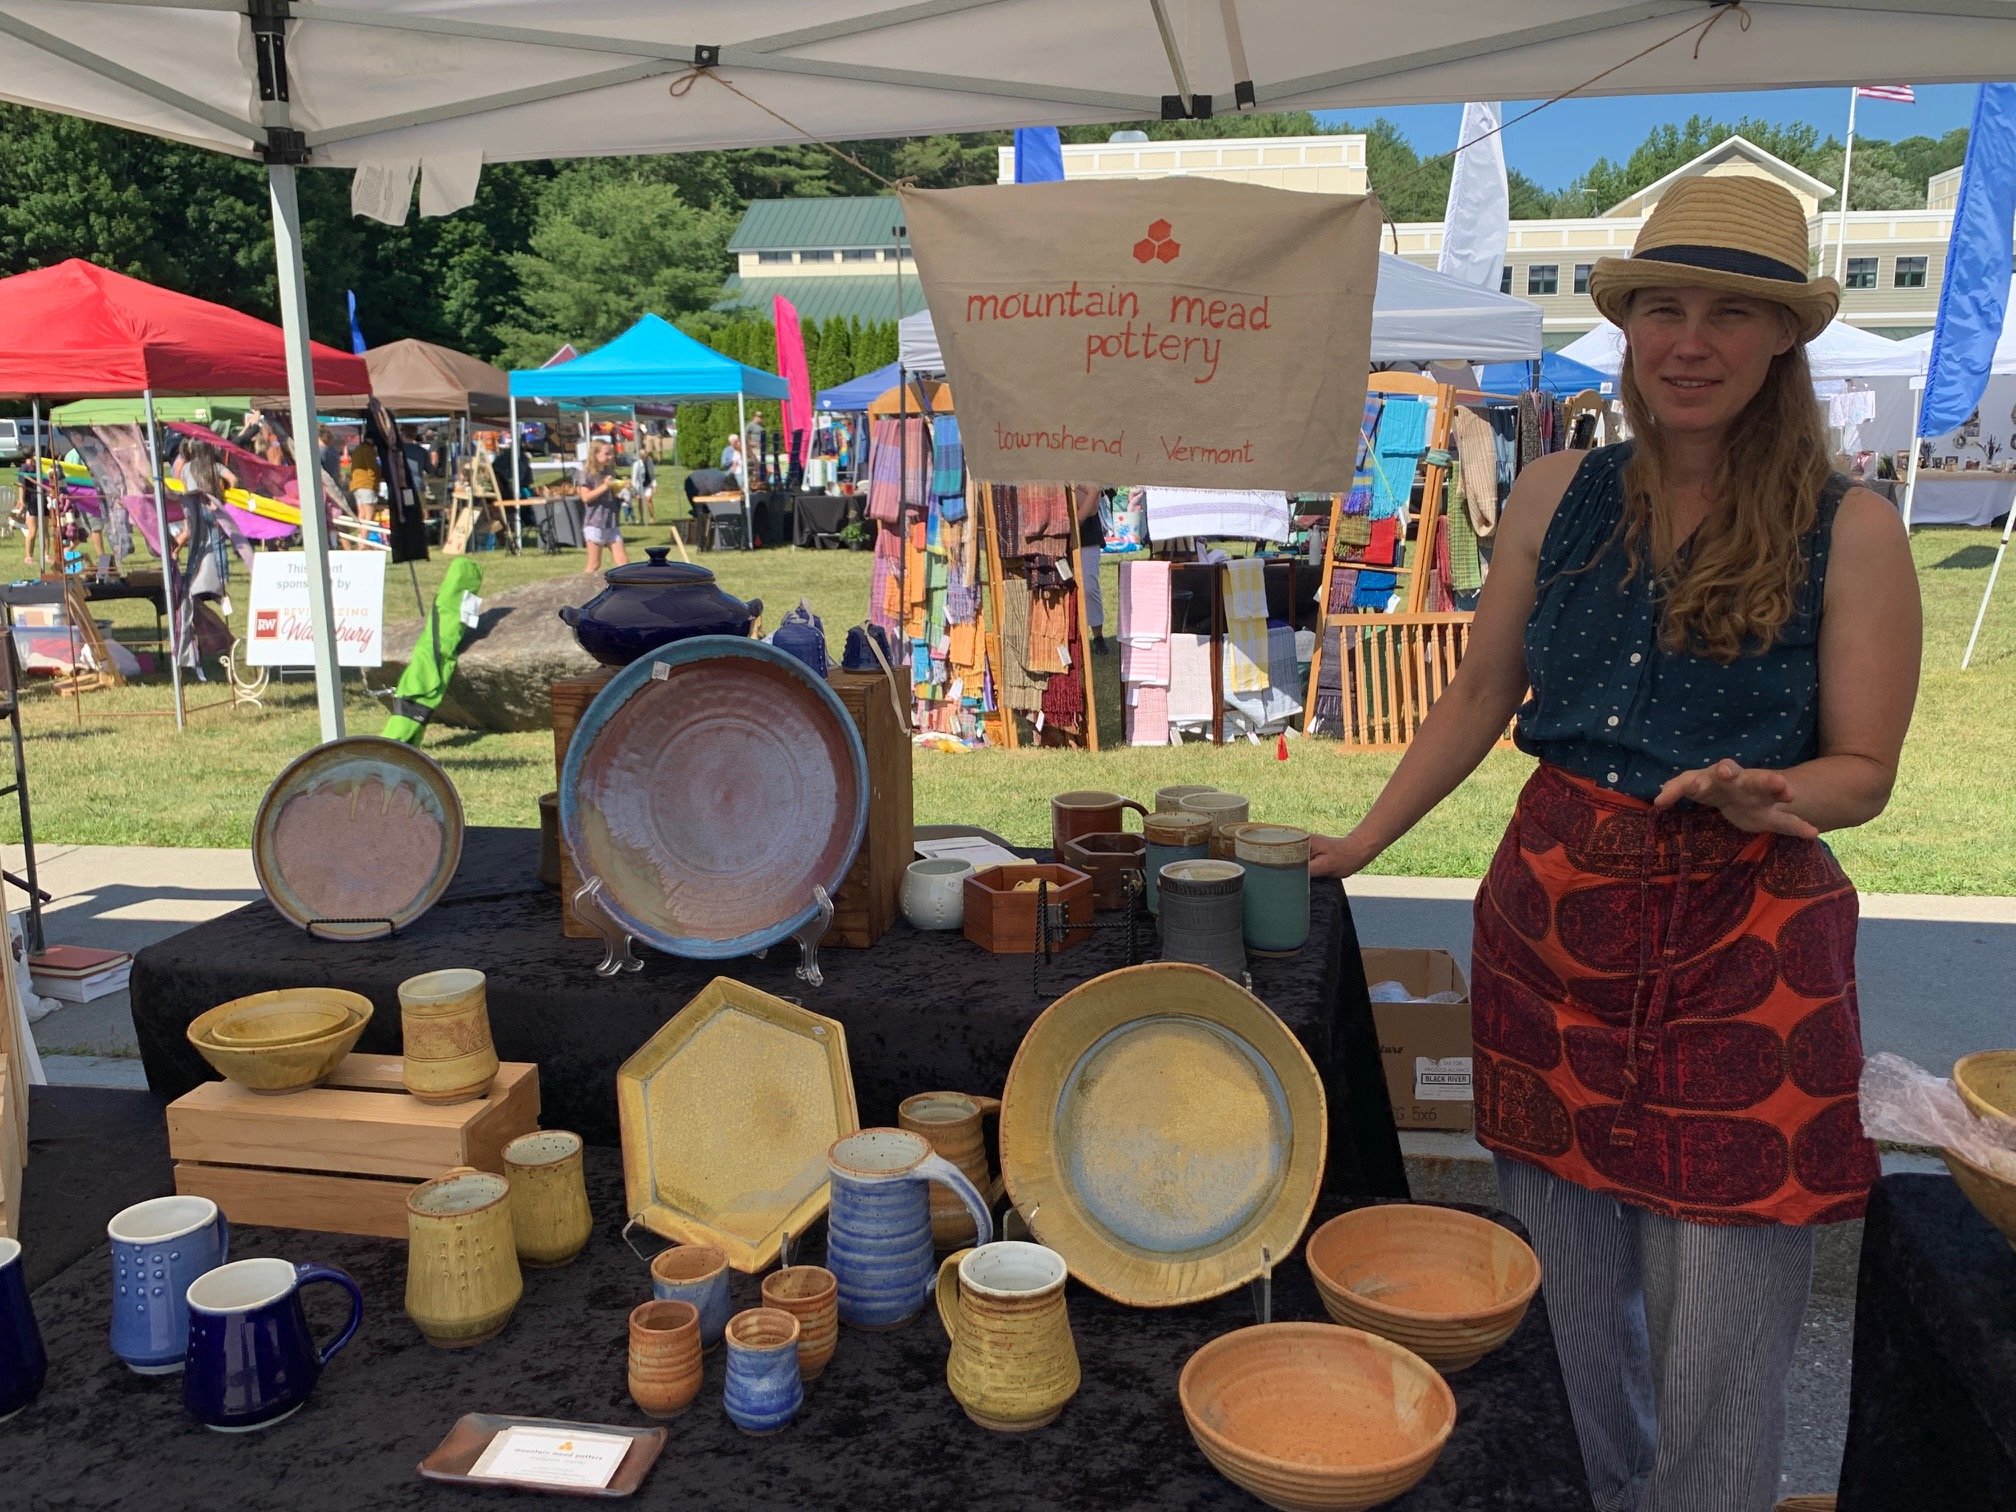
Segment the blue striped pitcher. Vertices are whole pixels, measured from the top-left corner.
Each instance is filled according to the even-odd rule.
[[[958,1197],[973,1218],[980,1245],[992,1241],[993,1227],[987,1203],[962,1172],[938,1155],[921,1135],[894,1128],[871,1128],[843,1138],[828,1148],[831,1200],[828,1223],[827,1266],[837,1277],[839,1315],[850,1326],[873,1329],[898,1327],[912,1319],[935,1294],[937,1273],[931,1226],[929,1182],[938,1181]]]

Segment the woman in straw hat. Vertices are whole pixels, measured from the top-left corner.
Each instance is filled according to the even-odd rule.
[[[1887,805],[1916,694],[1921,613],[1906,535],[1891,505],[1831,471],[1804,347],[1836,313],[1838,285],[1809,275],[1807,218],[1791,193],[1760,178],[1684,179],[1660,200],[1628,258],[1597,262],[1589,292],[1627,340],[1621,388],[1634,442],[1534,462],[1510,493],[1466,660],[1378,799],[1350,835],[1316,842],[1316,871],[1350,876],[1399,839],[1477,766],[1517,711],[1517,744],[1540,759],[1476,900],[1473,989],[1477,1134],[1494,1155],[1504,1203],[1531,1231],[1598,1512],[1762,1512],[1777,1491],[1786,1381],[1810,1280],[1815,1226],[1858,1216],[1878,1168],[1855,1098],[1862,1057],[1854,984],[1856,893],[1819,836],[1870,821]]]

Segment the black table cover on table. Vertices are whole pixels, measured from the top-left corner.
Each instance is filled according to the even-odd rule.
[[[1945,1175],[1900,1175],[1883,1178],[1871,1196],[1865,1224],[1858,1281],[1849,1420],[1839,1498],[1839,1512],[2007,1512],[2016,1506],[2016,1253]]]
[[[43,1394],[0,1432],[0,1503],[11,1512],[179,1512],[196,1508],[253,1512],[393,1512],[413,1508],[555,1506],[547,1496],[486,1489],[480,1498],[421,1479],[414,1468],[465,1411],[646,1425],[626,1394],[626,1313],[650,1294],[646,1267],[621,1241],[621,1177],[615,1151],[588,1151],[589,1192],[599,1223],[588,1250],[566,1269],[525,1272],[525,1296],[503,1335],[470,1351],[431,1349],[403,1313],[404,1243],[241,1226],[232,1235],[233,1258],[268,1255],[340,1265],[362,1284],[368,1309],[356,1340],[330,1364],[307,1407],[286,1422],[254,1435],[212,1434],[183,1415],[179,1377],[139,1378],[115,1362],[105,1346],[111,1268],[101,1247],[33,1296],[51,1365]],[[793,1424],[776,1437],[748,1438],[721,1412],[721,1353],[708,1356],[700,1398],[669,1426],[670,1441],[641,1493],[647,1504],[704,1506],[712,1512],[798,1507],[933,1512],[967,1506],[1001,1509],[1244,1509],[1258,1505],[1212,1469],[1187,1435],[1175,1388],[1182,1363],[1208,1339],[1253,1321],[1245,1292],[1204,1304],[1156,1311],[1124,1309],[1073,1283],[1068,1304],[1084,1382],[1053,1427],[1023,1436],[991,1433],[968,1422],[943,1384],[947,1342],[933,1314],[886,1334],[843,1328],[838,1351]],[[1420,1487],[1391,1506],[1398,1512],[1576,1512],[1589,1506],[1543,1304],[1538,1299],[1508,1345],[1452,1378],[1459,1418],[1448,1446]],[[1319,1319],[1324,1315],[1298,1252],[1276,1271],[1275,1318]],[[318,1337],[329,1337],[348,1307],[332,1287],[305,1292]],[[756,1279],[733,1277],[735,1306],[756,1305]],[[818,1260],[818,1232],[798,1259]]]
[[[815,546],[817,537],[837,535],[846,522],[853,496],[834,494],[801,494],[797,497],[794,542],[799,547]]]
[[[23,1174],[22,1216],[16,1235],[23,1240],[24,1275],[33,1290],[106,1241],[105,1225],[121,1208],[172,1191],[172,1171],[167,1153],[164,1102],[147,1092],[110,1088],[37,1086],[29,1092],[29,1158]]]
[[[1038,1013],[1072,986],[1125,964],[1124,942],[1108,931],[1057,956],[1035,993],[1030,956],[990,955],[955,933],[919,933],[901,919],[872,950],[822,949],[823,987],[811,988],[796,979],[797,948],[787,942],[760,960],[686,961],[638,947],[643,970],[611,979],[594,975],[602,945],[561,936],[558,897],[535,882],[537,835],[531,830],[471,829],[456,882],[439,904],[395,938],[361,944],[310,939],[261,900],[145,948],[136,959],[130,986],[133,1016],[151,1090],[172,1099],[214,1075],[185,1039],[185,1027],[197,1014],[240,995],[291,986],[333,986],[363,993],[378,1009],[357,1049],[396,1054],[401,1040],[397,983],[419,972],[462,965],[484,970],[493,1036],[501,1057],[539,1065],[544,1127],[573,1129],[594,1145],[619,1143],[613,1078],[618,1067],[712,978],[728,975],[843,1022],[863,1125],[893,1125],[901,1099],[927,1089],[998,1095],[1019,1042]],[[1340,887],[1314,887],[1310,942],[1293,958],[1252,960],[1254,991],[1297,1035],[1326,1081],[1331,1132],[1325,1190],[1380,1197],[1408,1195],[1350,912]],[[1149,927],[1143,949],[1152,958],[1160,950]]]

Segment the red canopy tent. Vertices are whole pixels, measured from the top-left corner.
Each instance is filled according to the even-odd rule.
[[[148,399],[148,439],[158,540],[166,557],[166,523],[151,402],[156,395],[286,391],[289,376],[282,328],[238,311],[117,273],[78,258],[47,268],[0,279],[0,397],[41,399],[141,395]],[[369,392],[369,375],[365,360],[316,343],[309,343],[314,390],[329,393]],[[169,596],[170,660],[178,726],[184,719],[172,576],[163,572]],[[297,440],[309,476],[314,476],[313,436]],[[313,571],[320,576],[320,563],[313,561],[321,532],[304,529]],[[37,426],[35,469],[40,472],[40,430]]]
[[[286,392],[287,377],[283,333],[278,325],[189,295],[173,292],[75,258],[55,266],[0,279],[0,396],[68,398],[152,393],[159,395]],[[370,389],[365,360],[317,343],[310,343],[316,392],[356,394]]]

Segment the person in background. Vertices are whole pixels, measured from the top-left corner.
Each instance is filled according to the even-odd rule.
[[[1820,835],[1870,822],[1890,801],[1919,680],[1922,611],[1909,543],[1896,508],[1832,470],[1805,348],[1839,309],[1835,280],[1809,276],[1807,213],[1789,191],[1763,178],[1697,177],[1675,184],[1646,219],[1632,256],[1596,262],[1589,295],[1625,336],[1622,389],[1633,442],[1536,459],[1515,482],[1466,656],[1380,795],[1349,835],[1312,840],[1312,875],[1346,878],[1365,869],[1474,772],[1517,713],[1517,745],[1539,759],[1476,899],[1472,981],[1477,1139],[1493,1153],[1503,1205],[1531,1232],[1593,1502],[1607,1512],[1770,1512],[1778,1491],[1790,1369],[1808,1297],[1817,1226],[1859,1217],[1879,1166],[1856,1101],[1862,1054],[1855,991],[1856,891]]]
[[[583,572],[591,575],[600,572],[602,551],[606,546],[617,566],[628,564],[627,552],[622,538],[615,479],[612,472],[612,450],[608,442],[599,441],[590,442],[586,462],[576,470],[575,479],[583,512],[583,528],[587,557]]]
[[[1092,633],[1094,654],[1109,654],[1111,649],[1103,634],[1103,599],[1100,572],[1105,533],[1098,505],[1102,495],[1100,490],[1086,489],[1081,492],[1092,501],[1092,508],[1080,519],[1078,534],[1077,570],[1084,601],[1087,624]]]
[[[381,466],[376,447],[367,436],[361,436],[350,448],[347,484],[359,518],[367,522],[375,520],[381,492]]]
[[[750,417],[745,452],[745,477],[754,480],[751,486],[761,488],[768,484],[767,449],[769,434],[760,412]]]
[[[638,448],[630,468],[630,484],[631,496],[638,509],[640,521],[655,522],[655,491],[656,479],[655,466],[644,448],[640,436]]]
[[[171,534],[171,549],[187,546],[182,589],[177,606],[177,639],[181,663],[195,671],[199,681],[205,681],[198,622],[207,615],[204,628],[211,632],[231,614],[228,590],[230,556],[234,549],[250,570],[253,555],[250,546],[223,503],[224,493],[241,485],[213,443],[191,439],[176,460],[175,471],[183,483],[182,520]],[[228,626],[224,631],[225,647],[229,644]]]
[[[330,427],[318,427],[318,462],[324,473],[341,488],[344,481],[342,467],[342,449]]]
[[[718,467],[735,479],[737,488],[743,487],[746,480],[741,438],[737,435],[730,434],[720,455]]]

